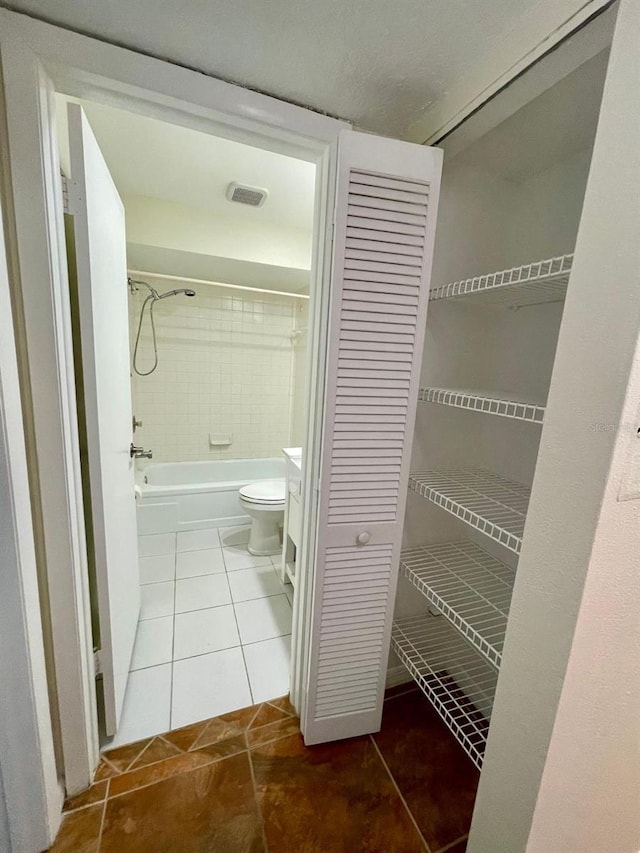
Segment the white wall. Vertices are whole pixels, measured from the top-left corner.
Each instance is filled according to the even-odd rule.
[[[640,256],[637,237],[640,226],[640,163],[637,142],[640,131],[636,94],[640,81],[640,6],[623,0],[615,35],[568,295],[514,594],[488,744],[468,847],[469,853],[548,853],[603,853],[638,850],[637,688],[638,684],[638,503],[619,503],[621,476],[640,465],[636,451],[630,459],[622,447],[636,447],[637,388],[627,412],[623,408],[637,347],[640,324]],[[613,427],[602,431],[593,426],[603,423]]]
[[[531,853],[548,853],[549,849],[579,853],[607,851],[637,851],[640,847],[640,753],[638,746],[640,699],[640,574],[637,567],[640,550],[640,500],[619,500],[625,489],[625,480],[634,470],[637,478],[640,462],[635,431],[640,409],[640,350],[636,350],[633,372],[598,521],[565,679],[535,810],[527,850]]]
[[[540,173],[526,174],[522,180],[509,179],[473,164],[473,151],[467,150],[464,155],[444,163],[432,286],[573,251],[590,161],[590,150],[584,150]],[[500,306],[488,307],[446,301],[430,303],[422,371],[422,385],[513,392],[542,403],[546,402],[563,311],[562,303],[529,307],[515,311]],[[412,471],[454,467],[484,468],[529,486],[533,481],[541,432],[540,426],[424,403],[418,407],[412,458]],[[410,491],[408,499],[404,533],[404,547],[440,541],[472,540],[515,568],[516,556]],[[400,578],[395,613],[400,617],[426,612],[426,601],[404,578]]]
[[[144,424],[136,433],[136,442],[153,451],[155,462],[279,456],[282,447],[290,446],[293,349],[292,335],[297,299],[201,285],[195,298],[177,297],[158,302],[154,309],[160,366],[149,376],[132,375],[133,412]],[[138,358],[141,369],[148,369],[153,362],[148,316],[146,311]],[[145,295],[145,287],[130,299],[131,348],[132,354],[140,309]],[[232,445],[217,450],[209,446],[209,433],[232,436]],[[181,282],[163,282],[149,277],[147,281],[162,291],[181,286]]]
[[[569,251],[574,248],[589,163],[589,151],[583,151],[568,160],[523,181],[507,180],[498,174],[469,165],[459,158],[445,161],[434,262],[433,286]],[[423,385],[515,392],[544,403],[547,396],[563,309],[563,304],[549,304],[512,311],[504,307],[484,307],[446,301],[430,303],[422,371]],[[413,470],[462,466],[483,467],[529,485],[533,479],[541,427],[430,404],[418,406],[412,461]],[[489,542],[411,492],[408,502],[404,546],[456,538],[471,538],[486,546]],[[408,612],[417,606],[418,593],[400,592],[398,612]],[[508,563],[514,563],[512,554],[498,547],[496,554]]]
[[[299,229],[288,228],[276,223],[270,226],[261,220],[252,223],[245,217],[234,216],[232,209],[222,217],[206,210],[155,198],[125,195],[123,201],[125,205],[127,238],[128,242],[179,250],[185,252],[231,258],[257,263],[309,270],[311,261],[312,228],[305,221]]]

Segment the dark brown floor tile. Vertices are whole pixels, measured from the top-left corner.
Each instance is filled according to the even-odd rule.
[[[172,757],[182,753],[177,747],[160,737],[155,737],[151,742],[130,766],[130,770],[137,769]]]
[[[214,761],[246,750],[247,746],[244,734],[240,734],[223,740],[219,740],[193,750],[191,752],[199,753],[210,756]]]
[[[214,761],[216,759],[204,751],[193,751],[187,753],[183,753],[155,764],[151,764],[145,767],[125,773],[112,779],[110,785],[109,796],[113,797],[140,787],[152,784],[175,775],[199,768]]]
[[[264,853],[260,821],[254,798],[248,756],[244,753],[115,798],[108,800],[101,845],[101,853],[226,853]]]
[[[108,784],[107,780],[97,782],[84,791],[65,800],[63,811],[70,811],[103,801],[106,797]]]
[[[201,747],[216,743],[223,740],[243,734],[245,729],[244,723],[238,722],[227,722],[220,718],[212,718],[207,724],[191,747],[191,749],[200,749]]]
[[[419,693],[411,693],[384,704],[382,730],[373,737],[431,850],[436,851],[466,834],[469,829],[479,775],[470,760],[439,718],[426,698]]]
[[[54,843],[47,853],[97,853],[104,804],[100,803],[68,814],[64,816],[60,830]]]
[[[94,782],[95,782],[110,778],[119,772],[102,757],[99,763],[94,776]]]
[[[143,740],[105,751],[104,756],[117,771],[124,772],[131,765],[150,742],[152,738],[148,738]]]
[[[173,730],[163,735],[163,738],[181,750],[185,751],[189,750],[209,723],[209,719],[182,728]]]
[[[298,717],[286,717],[270,724],[262,726],[256,729],[251,728],[246,734],[248,744],[250,749],[277,739],[289,736],[293,734],[299,734],[300,730]]]
[[[224,714],[216,719],[235,724],[239,726],[242,731],[246,730],[250,725],[255,716],[260,709],[260,704]]]
[[[284,711],[291,716],[297,716],[297,712],[291,703],[288,696],[284,696],[273,700],[270,700],[268,704],[269,704]]]
[[[269,853],[352,853],[423,853],[425,848],[369,737],[306,748],[299,734],[255,748],[251,753],[260,805],[264,821]]]
[[[442,851],[438,851],[435,853],[466,853],[467,845],[467,837],[458,843],[450,847],[444,848],[446,849]]]
[[[268,703],[262,705],[249,726],[252,729],[275,722],[279,720],[285,719],[290,716],[286,711]]]

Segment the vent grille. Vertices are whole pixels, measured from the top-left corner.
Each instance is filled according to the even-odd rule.
[[[255,207],[259,207],[263,205],[266,199],[268,194],[267,190],[263,189],[246,186],[233,182],[228,185],[226,196],[229,201]]]

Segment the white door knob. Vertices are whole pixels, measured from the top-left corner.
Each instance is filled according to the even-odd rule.
[[[370,539],[370,533],[365,531],[361,533],[356,537],[356,541],[358,545],[363,545],[367,544]]]

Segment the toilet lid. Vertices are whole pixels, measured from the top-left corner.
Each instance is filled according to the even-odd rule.
[[[285,500],[285,478],[280,479],[259,481],[242,487],[239,491],[242,498],[251,502],[268,504],[275,503],[283,503]]]

